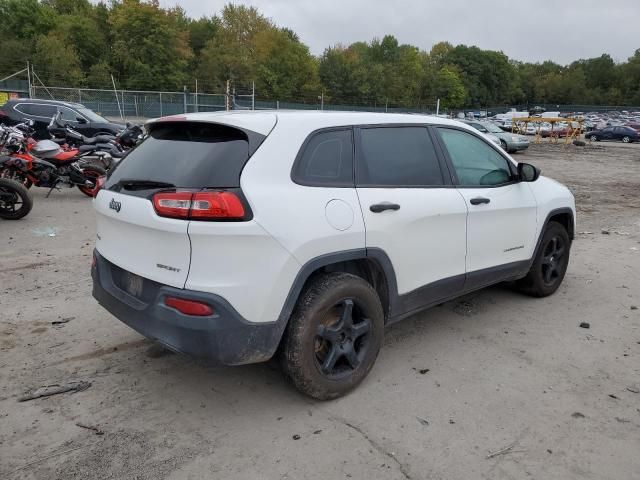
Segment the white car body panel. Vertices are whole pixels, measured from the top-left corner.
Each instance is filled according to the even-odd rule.
[[[155,212],[152,204],[149,200],[119,193],[101,190],[93,202],[97,215],[97,236],[96,247],[105,258],[114,264],[130,272],[157,282],[179,288],[183,288],[189,272],[191,253],[189,238],[187,234],[188,221],[159,217]],[[119,203],[119,211],[109,207],[111,201]]]
[[[357,188],[366,224],[366,248],[380,248],[388,255],[394,267],[399,295],[404,294],[431,283],[465,273],[466,233],[467,209],[464,199],[455,188]],[[401,205],[399,210],[374,213],[369,210],[369,206],[386,202]]]
[[[447,119],[417,115],[327,112],[230,112],[190,114],[175,116],[185,120],[220,123],[268,135],[245,166],[239,183],[253,213],[253,219],[246,222],[204,222],[169,219],[157,216],[149,200],[101,190],[95,201],[98,220],[97,250],[109,261],[128,271],[166,285],[217,294],[230,303],[247,321],[257,323],[274,322],[280,314],[286,299],[302,266],[324,255],[364,248],[380,248],[390,257],[395,271],[399,295],[445,278],[531,258],[548,212],[558,208],[571,208],[575,218],[574,200],[567,188],[543,177],[532,183],[520,183],[494,188],[341,188],[301,186],[291,180],[291,169],[304,140],[315,130],[328,127],[374,124],[412,124],[455,125],[478,135],[472,127]],[[401,204],[401,210],[372,214],[369,205],[385,201]],[[490,204],[471,206],[468,201],[477,196],[490,197]],[[123,203],[120,213],[108,208],[112,198]],[[159,268],[157,264],[171,266],[175,271]]]
[[[467,233],[466,265],[467,273],[527,259],[532,257],[535,246],[537,226],[537,207],[536,200],[527,183],[518,183],[500,187],[486,188],[462,188],[458,190],[466,200],[469,210],[467,221]],[[490,203],[486,204],[472,205],[469,200],[478,197],[490,198]]]

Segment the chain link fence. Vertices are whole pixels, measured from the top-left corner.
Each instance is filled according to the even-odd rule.
[[[32,98],[51,99],[82,104],[105,117],[116,117],[125,119],[141,119],[201,111],[205,112],[225,110],[226,106],[226,94],[197,94],[186,92],[130,91],[120,91],[77,88],[47,87],[40,87],[32,86]]]

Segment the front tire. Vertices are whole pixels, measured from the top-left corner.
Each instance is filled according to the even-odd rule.
[[[335,272],[319,275],[312,280],[302,293],[290,320],[281,346],[280,359],[285,374],[298,390],[311,397],[321,400],[333,399],[344,395],[354,388],[367,376],[374,364],[383,341],[384,331],[384,312],[376,291],[362,278],[347,273]]]
[[[32,198],[26,187],[22,184],[16,181],[2,178],[0,178],[0,209],[0,218],[11,220],[17,220],[23,218],[31,211],[33,204]]]
[[[630,137],[626,136],[625,135],[622,139],[622,142],[625,143],[630,143],[631,141]]]
[[[508,146],[507,145],[506,141],[505,141],[501,139],[500,142],[500,144],[503,150],[507,151]]]
[[[525,293],[537,297],[545,297],[551,295],[558,289],[564,278],[568,266],[571,244],[568,233],[564,226],[556,222],[551,221],[547,226],[532,265],[526,277],[517,283],[518,288]]]

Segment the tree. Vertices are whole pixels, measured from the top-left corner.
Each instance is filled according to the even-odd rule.
[[[121,87],[133,89],[160,89],[181,90],[187,79],[187,67],[192,54],[188,44],[187,32],[178,29],[179,14],[160,8],[157,1],[146,3],[139,0],[123,0],[122,3],[115,3],[110,13],[109,20],[114,40],[112,47],[112,65]]]
[[[39,36],[36,42],[34,58],[34,67],[39,79],[49,86],[58,86],[81,85],[84,79],[84,75],[81,66],[80,60],[75,50],[69,37],[62,32],[58,31],[53,31],[48,34]]]

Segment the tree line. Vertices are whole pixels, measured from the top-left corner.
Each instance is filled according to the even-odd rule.
[[[245,86],[254,81],[257,97],[265,99],[314,102],[323,94],[325,102],[408,107],[431,104],[439,97],[444,108],[453,108],[545,103],[605,105],[640,105],[640,48],[626,62],[616,63],[608,54],[563,65],[552,62],[530,63],[517,61],[500,52],[442,42],[435,45],[428,52],[411,45],[401,44],[391,35],[369,41],[328,47],[319,57],[313,56],[294,31],[279,26],[252,7],[229,4],[217,15],[191,19],[181,7],[161,8],[157,0],[115,0],[94,4],[86,0],[0,0],[0,36],[3,46],[0,61],[0,79],[24,67],[27,61],[33,64],[39,80],[48,86],[112,88],[112,74],[119,89],[180,91],[185,87],[194,92],[196,78],[200,92],[222,93],[228,79]]]

